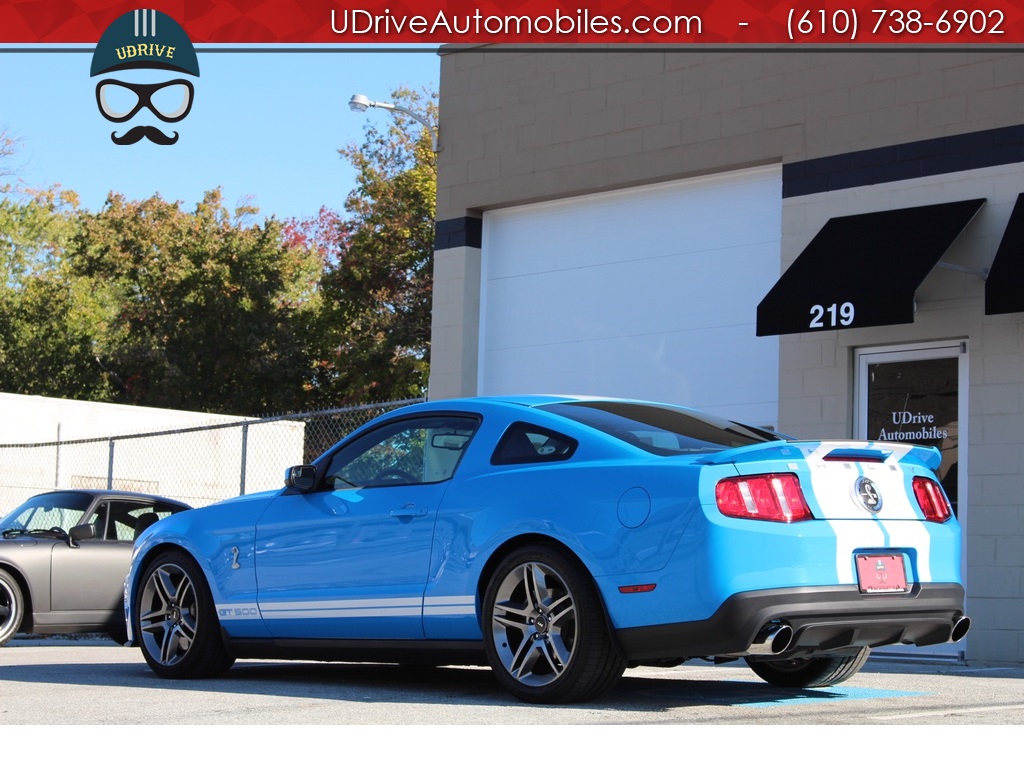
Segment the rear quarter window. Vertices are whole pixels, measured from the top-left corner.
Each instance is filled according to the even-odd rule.
[[[517,422],[510,425],[499,441],[491,458],[491,464],[496,465],[522,464],[564,461],[572,456],[578,445],[576,440],[548,429],[523,422]]]

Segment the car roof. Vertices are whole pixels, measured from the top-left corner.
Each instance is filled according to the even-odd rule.
[[[103,497],[144,500],[190,508],[192,506],[180,500],[151,493],[111,489],[58,488],[34,494],[27,498],[26,501],[36,498],[58,493],[78,493],[92,496],[94,499]]]
[[[429,401],[429,405],[440,408],[447,406],[452,407],[471,407],[475,404],[483,404],[488,403],[531,407],[570,402],[616,402],[658,405],[667,405],[652,401],[604,396],[594,396],[575,394],[566,395],[548,394],[521,394],[517,395],[490,395]],[[683,407],[674,404],[673,407]]]
[[[382,414],[363,426],[370,426],[395,417],[403,417],[421,413],[436,413],[461,410],[473,412],[490,407],[520,409],[530,409],[557,404],[589,403],[614,403],[672,409],[678,411],[687,411],[699,416],[713,417],[712,413],[679,404],[642,399],[574,394],[511,394],[509,395],[485,395],[422,401]],[[726,421],[732,421],[725,417],[716,417]]]

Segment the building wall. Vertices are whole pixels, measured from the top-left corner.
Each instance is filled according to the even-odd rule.
[[[39,443],[88,439],[108,436],[240,421],[240,417],[164,409],[72,400],[68,399],[6,393],[0,392],[0,444]]]
[[[439,155],[438,219],[442,221],[497,207],[779,161],[790,162],[1024,122],[1024,63],[1019,54],[991,52],[720,52],[685,49],[675,52],[612,49],[600,52],[501,52],[485,47],[441,54],[440,121],[445,150]]]
[[[478,338],[478,296],[480,261],[480,215],[486,210],[772,163],[787,163],[1024,123],[1024,58],[1012,53],[916,51],[912,52],[719,52],[689,48],[672,51],[610,50],[597,52],[502,52],[487,46],[441,54],[440,121],[444,150],[438,157],[438,223],[430,396],[434,399],[475,393]]]
[[[966,341],[969,368],[968,423],[960,428],[966,434],[967,486],[961,521],[967,534],[965,546],[969,612],[974,622],[967,644],[972,659],[1024,662],[1024,514],[1018,500],[1024,499],[1024,412],[1024,340],[1020,315],[984,315],[984,280],[981,275],[991,262],[1018,194],[1024,190],[1024,163],[787,199],[784,208],[783,271],[830,216],[983,197],[988,201],[942,261],[973,272],[935,267],[917,291],[915,320],[908,324],[780,336],[780,422],[782,431],[801,437],[856,436],[854,353],[859,349],[947,341]]]
[[[300,421],[254,422],[242,429],[248,420],[234,416],[23,395],[0,393],[0,514],[5,513],[31,495],[57,488],[105,488],[161,494],[199,506],[247,492],[280,488],[285,468],[303,462],[305,424]]]
[[[967,659],[985,663],[1024,662],[1024,314],[984,315],[984,270],[990,265],[1016,195],[1024,191],[1024,56],[996,51],[719,51],[694,49],[519,52],[484,47],[443,53],[439,120],[445,149],[439,156],[438,209],[431,399],[474,393],[480,331],[481,217],[485,211],[769,164],[783,167],[783,216],[778,270],[780,275],[829,217],[982,196],[988,202],[944,259],[969,271],[934,269],[919,289],[913,324],[789,335],[779,338],[779,429],[801,437],[852,436],[855,428],[854,355],[858,348],[946,340],[966,340],[969,359],[966,549],[969,611],[976,622],[967,643]]]

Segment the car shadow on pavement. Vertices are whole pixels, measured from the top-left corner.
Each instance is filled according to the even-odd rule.
[[[0,654],[0,681],[30,683],[124,687],[150,690],[201,691],[221,694],[264,695],[337,701],[486,706],[535,706],[517,701],[501,688],[487,667],[442,667],[345,662],[263,661],[238,661],[223,677],[199,680],[168,680],[155,676],[143,661],[84,663],[78,665],[12,664]],[[672,677],[645,677],[635,671],[626,675],[613,689],[595,700],[560,707],[600,711],[658,712],[696,706],[738,706],[842,698],[838,689],[780,689],[759,681],[686,679],[684,667]],[[737,676],[745,671],[738,667]]]

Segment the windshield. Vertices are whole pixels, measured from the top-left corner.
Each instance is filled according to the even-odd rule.
[[[43,494],[32,497],[4,517],[0,519],[0,531],[15,530],[44,530],[56,527],[67,530],[79,523],[84,513],[89,507],[93,498],[87,493],[69,491]]]
[[[707,453],[785,438],[769,430],[745,425],[705,413],[672,406],[640,403],[595,401],[551,404],[538,407],[597,429],[632,445],[654,454],[666,456],[694,453]]]

